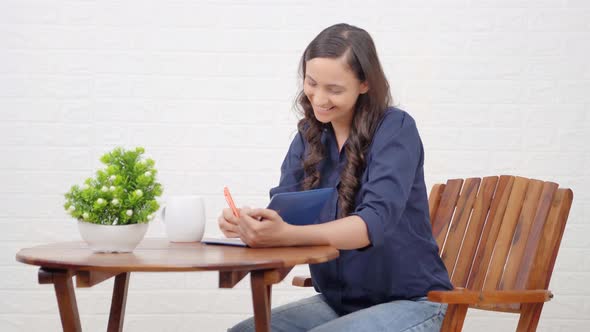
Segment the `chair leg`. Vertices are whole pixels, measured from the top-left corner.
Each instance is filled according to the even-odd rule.
[[[107,331],[110,332],[121,332],[123,329],[124,318],[125,312],[129,280],[130,276],[130,272],[119,273],[115,278],[110,313]]]
[[[536,331],[542,309],[543,307],[543,303],[528,303],[521,305],[521,312],[517,328],[517,332],[532,332]]]
[[[463,326],[464,321],[466,316],[468,305],[462,304],[449,304],[447,310],[441,329],[441,331],[446,332],[454,332],[461,331]]]
[[[39,277],[40,283],[53,283],[57,299],[62,326],[64,332],[78,332],[82,331],[79,315],[72,279],[73,275],[73,272],[68,270],[52,270],[40,268],[39,273]]]

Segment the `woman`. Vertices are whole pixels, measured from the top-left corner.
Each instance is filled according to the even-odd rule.
[[[264,209],[242,209],[239,218],[234,217],[228,208],[219,218],[219,227],[227,237],[239,237],[251,247],[310,245],[330,245],[340,249],[340,258],[329,262],[310,266],[314,287],[321,294],[273,309],[271,315],[271,331],[439,331],[447,306],[426,301],[427,291],[452,289],[446,269],[438,255],[438,249],[431,230],[423,169],[424,151],[413,117],[403,111],[389,106],[391,100],[388,83],[381,67],[373,41],[367,31],[345,24],[338,24],[325,29],[306,48],[301,61],[303,87],[298,100],[304,116],[298,125],[298,131],[283,162],[279,187],[271,189],[271,197],[274,193],[332,187],[337,188],[329,214],[318,225],[296,226],[285,223],[275,211]],[[254,331],[254,321],[249,319],[233,327],[230,331]]]

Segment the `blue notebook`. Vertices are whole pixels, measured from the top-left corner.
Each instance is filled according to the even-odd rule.
[[[294,225],[304,225],[315,224],[318,220],[323,209],[334,193],[335,188],[326,188],[322,189],[318,189],[296,192],[278,193],[273,196],[267,208],[274,210],[282,217],[285,222]]]
[[[273,196],[267,208],[274,210],[282,217],[285,222],[294,225],[304,225],[315,224],[319,219],[322,211],[325,207],[327,203],[335,192],[335,188],[324,188],[297,192],[279,193]],[[238,238],[212,237],[206,237],[202,239],[203,243],[246,247],[247,245]]]

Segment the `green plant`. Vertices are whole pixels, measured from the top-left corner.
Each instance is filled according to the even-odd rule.
[[[154,214],[160,207],[155,198],[162,195],[162,185],[156,182],[157,171],[154,167],[155,163],[151,158],[143,159],[142,155],[145,151],[143,147],[138,147],[133,150],[125,150],[119,146],[112,151],[103,155],[100,160],[107,167],[96,172],[96,177],[86,179],[83,186],[74,185],[65,196],[66,200],[64,207],[71,216],[79,220],[96,224],[115,225],[121,225],[141,223],[146,223],[154,218]]]

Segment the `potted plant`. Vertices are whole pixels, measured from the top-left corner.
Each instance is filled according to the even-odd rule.
[[[74,185],[65,196],[66,200],[64,207],[68,213],[78,221],[78,225],[81,236],[88,244],[91,249],[97,252],[132,252],[143,238],[148,228],[148,222],[154,218],[155,213],[160,207],[155,197],[161,196],[162,192],[161,184],[156,182],[157,171],[154,167],[155,163],[151,158],[143,158],[144,149],[140,146],[131,151],[118,147],[110,152],[103,155],[100,160],[106,167],[96,172],[96,177],[86,179],[82,186]]]

